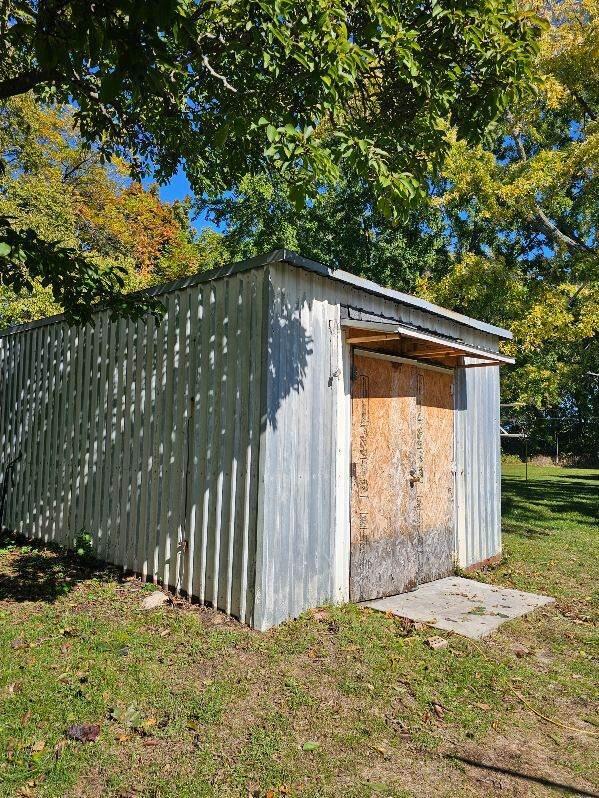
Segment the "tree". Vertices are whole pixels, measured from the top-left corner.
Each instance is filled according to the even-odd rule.
[[[161,202],[154,186],[146,190],[128,178],[126,165],[116,161],[111,165],[102,163],[99,154],[84,147],[74,124],[72,108],[43,109],[28,95],[8,102],[1,111],[0,145],[6,154],[6,168],[0,179],[0,215],[11,218],[19,228],[31,230],[39,245],[51,248],[54,241],[58,241],[89,269],[100,272],[110,265],[119,268],[125,290],[132,290],[169,279],[174,272],[190,274],[202,268],[202,252],[189,225],[188,207],[183,203],[172,205]],[[62,308],[50,286],[33,279],[30,292],[16,294],[11,285],[0,286],[0,326],[61,312]],[[83,303],[87,297],[84,291],[82,298],[76,297],[74,301]]]
[[[505,400],[522,402],[527,409],[519,412],[529,426],[534,424],[538,434],[548,418],[575,422],[581,449],[596,458],[599,447],[599,382],[591,376],[599,371],[599,63],[596,50],[599,39],[599,4],[594,0],[564,0],[543,6],[549,25],[542,36],[538,60],[539,90],[535,98],[514,105],[505,115],[493,149],[472,148],[457,140],[444,167],[444,180],[437,185],[434,202],[444,216],[453,250],[448,269],[432,270],[420,281],[419,291],[443,304],[509,327],[515,336],[510,350],[517,356],[517,368],[504,372],[503,389]]]
[[[533,80],[531,68],[539,26],[534,14],[520,10],[518,0],[433,0],[396,3],[389,0],[234,0],[224,3],[189,0],[25,1],[5,0],[0,7],[0,102],[32,90],[45,102],[76,102],[76,120],[84,142],[103,157],[125,156],[138,176],[153,171],[159,181],[167,180],[182,163],[196,195],[235,188],[246,173],[285,174],[293,201],[316,196],[321,183],[334,184],[343,172],[369,182],[379,210],[389,215],[424,193],[429,170],[439,167],[447,150],[447,131],[451,126],[468,142],[480,141],[492,120]],[[0,273],[5,283],[26,288],[34,275],[44,280],[72,312],[83,315],[93,296],[126,309],[118,270],[95,271],[58,241],[47,244],[6,217],[0,219]],[[77,304],[79,276],[86,302]]]
[[[439,270],[448,257],[444,233],[439,214],[425,201],[414,207],[405,218],[392,219],[380,212],[370,186],[366,181],[342,179],[332,186],[323,186],[315,199],[300,208],[290,201],[283,179],[249,175],[242,179],[237,190],[211,199],[201,205],[225,231],[219,240],[230,261],[242,259],[277,248],[289,248],[331,267],[345,269],[390,287],[407,291],[413,290],[419,275],[426,269]]]

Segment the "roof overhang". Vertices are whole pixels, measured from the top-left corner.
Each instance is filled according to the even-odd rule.
[[[514,359],[503,354],[466,344],[461,341],[437,335],[392,322],[361,321],[344,318],[341,323],[345,330],[347,343],[358,346],[363,350],[370,348],[377,351],[397,355],[409,360],[422,360],[460,368],[469,368],[487,366],[498,366],[515,363]]]

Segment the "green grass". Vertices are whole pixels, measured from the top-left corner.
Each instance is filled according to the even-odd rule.
[[[539,795],[567,795],[571,785],[592,789],[598,738],[575,730],[597,731],[597,509],[599,471],[529,467],[530,482],[523,481],[523,467],[508,466],[504,478],[504,560],[474,578],[556,596],[556,604],[505,626],[481,645],[448,634],[449,647],[434,652],[425,645],[431,629],[416,629],[399,620],[352,606],[324,608],[264,634],[253,632],[213,611],[180,603],[149,612],[139,606],[148,589],[135,580],[122,580],[114,569],[88,567],[52,549],[9,544],[0,550],[0,796],[167,796],[344,798],[438,796]],[[101,731],[95,743],[69,741],[65,730],[75,723],[98,723]],[[515,693],[559,725],[545,722],[526,707]],[[474,767],[464,762],[475,760],[489,767]]]

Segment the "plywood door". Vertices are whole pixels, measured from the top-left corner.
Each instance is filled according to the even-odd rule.
[[[357,601],[395,594],[409,589],[417,582],[416,492],[410,489],[410,471],[416,465],[414,440],[416,372],[412,367],[387,360],[355,355],[352,390],[352,495],[351,518],[350,599]]]
[[[417,512],[416,516],[418,549],[418,564],[417,583],[421,584],[450,574],[453,569],[454,537],[454,475],[453,471],[454,447],[454,432],[453,375],[427,370],[418,370],[416,393],[417,414],[416,429],[417,473],[420,479],[414,486],[416,490]]]
[[[352,471],[350,593],[352,601],[366,600],[403,592],[419,584],[445,575],[451,571],[453,555],[453,404],[451,376],[384,359],[355,355],[352,390]]]

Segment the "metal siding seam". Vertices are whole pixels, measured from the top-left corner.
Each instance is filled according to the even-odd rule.
[[[35,383],[37,364],[37,336],[32,333],[29,337],[29,361],[27,391],[27,420],[26,437],[23,455],[23,514],[24,524],[20,530],[30,536],[29,522],[31,517],[31,482],[30,477],[33,459],[33,440],[32,435],[35,413]]]
[[[333,600],[334,568],[335,502],[336,487],[335,472],[335,455],[336,449],[334,415],[335,411],[335,401],[334,380],[331,367],[332,357],[332,334],[330,322],[334,314],[334,304],[326,296],[323,304],[324,318],[324,331],[326,346],[323,351],[326,357],[322,361],[320,378],[325,402],[327,424],[328,428],[323,440],[327,479],[327,492],[326,501],[327,515],[326,524],[321,528],[322,554],[320,565],[319,603]]]
[[[168,319],[167,342],[165,354],[166,394],[164,426],[164,452],[162,460],[162,483],[160,491],[162,498],[160,520],[159,568],[160,579],[165,586],[169,587],[171,573],[170,562],[173,518],[171,501],[174,457],[173,453],[174,437],[174,402],[176,386],[176,369],[178,361],[177,323],[178,319],[178,298],[170,295],[168,303]]]
[[[275,435],[277,455],[277,462],[275,495],[278,497],[275,532],[271,540],[271,556],[274,560],[272,567],[274,589],[271,602],[272,622],[276,623],[279,617],[293,617],[293,612],[289,604],[291,593],[291,561],[293,549],[293,531],[290,527],[291,481],[296,465],[292,460],[296,452],[292,452],[289,463],[287,447],[289,443],[291,430],[290,407],[293,401],[292,389],[289,369],[291,365],[289,348],[291,344],[291,310],[289,298],[291,273],[282,273],[276,265],[273,270],[278,296],[278,313],[273,314],[272,322],[273,334],[279,338],[278,357],[275,372],[275,386],[274,399],[276,406],[276,428]]]
[[[270,269],[264,271],[262,287],[262,314],[261,337],[263,352],[260,361],[260,412],[258,455],[258,482],[255,563],[255,577],[253,623],[256,628],[264,630],[269,626],[266,610],[264,593],[266,584],[265,567],[265,548],[267,544],[266,537],[269,526],[268,512],[270,512],[268,488],[265,480],[270,461],[270,431],[268,425],[270,382],[270,374],[272,359],[270,322],[274,300]]]
[[[197,441],[198,413],[199,408],[197,376],[198,366],[198,331],[200,323],[201,293],[199,288],[194,288],[190,294],[189,364],[188,402],[189,406],[188,443],[188,452],[185,482],[186,491],[185,524],[185,534],[187,542],[185,579],[184,590],[191,601],[193,592],[195,561],[195,549],[197,529],[197,505],[199,492],[195,482],[195,477],[198,461]]]
[[[17,364],[16,375],[16,387],[14,412],[15,422],[14,449],[14,457],[16,457],[20,451],[22,439],[22,385],[25,353],[24,352],[24,336],[19,335]],[[16,490],[12,489],[8,492],[5,517],[10,520],[10,527],[14,529],[18,511],[18,476],[20,467],[20,463],[16,463],[13,472],[12,482],[17,488]]]
[[[185,564],[185,510],[186,488],[186,472],[188,448],[189,388],[189,346],[190,324],[190,294],[187,290],[179,296],[179,323],[178,328],[179,346],[178,379],[177,385],[176,440],[174,471],[175,479],[173,486],[173,514],[176,531],[176,540],[174,585],[178,594],[181,588]]]
[[[102,533],[98,541],[98,550],[99,556],[108,559],[110,555],[111,512],[112,471],[115,452],[117,415],[117,388],[119,367],[117,357],[119,346],[120,326],[117,322],[109,325],[110,333],[110,343],[108,357],[106,395],[106,424],[104,436],[101,501],[101,506],[100,510],[103,524]]]
[[[10,527],[22,533],[23,476],[23,461],[22,456],[26,436],[27,414],[27,399],[26,384],[28,376],[29,356],[29,345],[28,336],[22,335],[20,359],[21,363],[18,385],[18,428],[19,432],[17,448],[21,458],[15,467],[12,494],[12,507],[10,515]]]
[[[126,354],[123,360],[123,367],[124,371],[120,407],[120,445],[119,468],[115,495],[116,499],[115,532],[115,539],[112,551],[113,561],[116,565],[124,567],[126,550],[126,542],[131,484],[130,479],[131,433],[132,411],[134,406],[133,397],[135,390],[134,375],[135,371],[136,351],[135,329],[130,320],[126,320],[124,324],[126,341]]]
[[[205,603],[207,594],[209,542],[208,540],[212,493],[212,477],[211,460],[213,456],[214,444],[213,440],[216,408],[215,404],[216,382],[216,351],[217,347],[216,308],[217,297],[214,285],[211,285],[204,290],[204,317],[202,323],[202,373],[204,378],[200,380],[204,399],[200,403],[202,412],[200,434],[200,439],[204,444],[200,449],[200,465],[198,485],[202,493],[201,511],[198,526],[201,532],[196,560],[199,566],[195,568],[199,576],[198,598]]]
[[[10,410],[11,424],[10,442],[8,451],[10,460],[15,458],[17,453],[18,429],[18,404],[20,363],[21,335],[15,335],[13,363],[12,369],[13,373]],[[5,515],[11,526],[13,521],[12,517],[13,503],[12,491],[8,491]]]
[[[131,464],[129,472],[130,488],[130,505],[126,541],[126,555],[123,565],[126,570],[139,571],[140,542],[138,536],[138,530],[139,496],[141,488],[142,470],[142,451],[144,435],[144,422],[143,409],[145,398],[145,373],[144,369],[146,357],[146,325],[143,320],[136,320],[135,325],[136,340],[135,353],[135,395],[131,415]]]
[[[231,528],[234,535],[234,544],[230,549],[231,613],[240,618],[245,602],[243,595],[247,588],[244,560],[247,552],[247,542],[245,537],[247,505],[246,498],[247,471],[250,461],[249,450],[250,412],[249,401],[251,364],[251,299],[252,275],[245,275],[240,279],[237,333],[237,388],[235,414],[238,422],[235,446],[235,455],[237,462],[234,501],[232,497],[232,517]]]
[[[120,494],[122,471],[122,443],[127,360],[127,326],[124,320],[117,321],[118,339],[115,357],[115,385],[113,415],[113,432],[109,495],[109,529],[107,559],[112,562],[116,562],[116,554],[118,550],[118,525],[120,514]]]
[[[87,478],[86,465],[88,452],[89,430],[88,421],[91,366],[93,347],[94,329],[89,326],[84,327],[85,353],[82,357],[81,386],[81,395],[82,395],[80,416],[78,458],[78,484],[75,521],[74,526],[74,535],[83,530],[85,503],[87,488]]]
[[[46,426],[46,415],[48,407],[47,397],[48,363],[48,335],[42,338],[41,376],[39,390],[38,432],[36,438],[38,459],[36,459],[37,467],[35,471],[35,507],[36,511],[35,518],[35,538],[41,538],[43,534],[43,517],[44,507],[43,503],[44,455],[45,432]],[[13,405],[11,396],[11,409]]]
[[[22,335],[19,334],[17,343],[15,385],[15,395],[13,411],[13,434],[12,455],[13,459],[18,454],[21,434],[20,429],[20,401],[21,385],[23,362],[23,346]],[[11,490],[7,494],[6,511],[6,518],[10,520],[10,526],[13,527],[14,514],[15,508],[15,492]],[[18,462],[13,470],[13,476],[15,479],[18,472]]]
[[[305,408],[300,401],[300,386],[301,376],[298,370],[299,308],[301,277],[291,270],[286,276],[287,301],[286,306],[287,323],[286,346],[286,362],[285,366],[287,377],[285,408],[285,431],[281,438],[284,455],[284,460],[287,464],[285,481],[287,498],[284,525],[280,532],[287,548],[287,573],[281,583],[280,592],[289,607],[288,617],[296,617],[301,611],[302,602],[296,598],[296,583],[300,584],[300,597],[303,574],[302,562],[305,562],[305,552],[296,513],[296,507],[298,502],[297,483],[300,473],[298,458],[298,425],[304,426]]]
[[[273,286],[274,300],[270,322],[272,345],[272,361],[274,368],[270,368],[272,383],[269,412],[271,419],[271,444],[274,456],[269,465],[270,473],[265,473],[265,480],[271,485],[269,500],[274,510],[272,523],[265,539],[266,543],[264,554],[267,585],[273,585],[269,595],[265,589],[264,601],[269,610],[269,621],[271,625],[276,623],[279,616],[281,582],[285,578],[281,575],[284,568],[288,568],[289,552],[285,550],[285,542],[282,537],[282,515],[287,508],[286,477],[287,471],[285,460],[284,443],[286,432],[284,395],[287,385],[285,366],[287,362],[286,341],[283,337],[281,323],[285,312],[286,290],[284,282],[278,279],[278,271],[275,267]]]
[[[473,561],[473,535],[472,512],[474,497],[475,487],[473,483],[473,465],[472,461],[474,448],[473,441],[473,418],[475,397],[471,382],[470,374],[468,371],[465,376],[467,395],[468,410],[465,422],[465,502],[466,506],[465,521],[465,535],[467,550],[467,566]]]
[[[166,396],[167,365],[166,360],[166,351],[169,321],[167,309],[156,331],[155,399],[154,416],[155,420],[153,436],[151,485],[152,489],[149,494],[151,501],[149,519],[149,529],[148,554],[151,559],[150,564],[153,583],[158,583],[160,571],[160,537],[163,488],[163,468],[165,429],[165,417],[164,408]]]
[[[45,503],[44,535],[46,540],[54,540],[53,527],[54,516],[53,511],[54,494],[53,487],[53,476],[56,468],[55,453],[58,408],[56,403],[59,395],[57,387],[58,376],[57,371],[58,349],[59,345],[58,336],[60,330],[58,326],[54,326],[50,335],[49,382],[47,439],[46,448],[46,470],[44,487]]]
[[[3,400],[0,404],[0,443],[3,453],[6,451],[6,425],[7,403],[4,398],[7,394],[9,374],[7,364],[8,349],[10,345],[10,337],[5,337],[0,340],[0,384]],[[2,478],[4,478],[5,459],[3,454],[2,463],[0,463],[1,473]]]
[[[142,409],[143,439],[140,468],[141,476],[137,536],[140,547],[138,554],[138,567],[143,581],[147,581],[150,557],[149,504],[152,500],[151,484],[153,461],[152,463],[155,395],[156,366],[155,358],[156,323],[152,316],[147,322],[145,330],[144,404]]]
[[[330,464],[325,462],[324,444],[326,433],[326,400],[323,394],[322,375],[317,363],[326,349],[323,326],[323,302],[313,300],[313,366],[314,376],[320,378],[314,387],[318,405],[317,412],[324,426],[316,437],[313,446],[314,462],[311,470],[310,501],[310,522],[311,548],[308,571],[306,577],[308,584],[307,596],[309,605],[313,606],[320,603],[320,569],[322,562],[320,547],[323,527],[327,522],[322,518],[327,508],[327,481],[330,477]]]
[[[229,515],[227,587],[228,604],[226,611],[239,617],[239,611],[241,600],[241,561],[243,542],[242,532],[244,520],[243,515],[243,494],[245,467],[245,447],[248,431],[247,375],[249,371],[249,357],[248,346],[249,332],[247,323],[249,310],[247,303],[249,281],[246,275],[240,275],[235,292],[236,302],[235,347],[235,385],[234,416],[235,420],[233,450],[233,460],[231,472],[230,510]]]
[[[230,395],[229,415],[232,426],[230,433],[232,442],[229,484],[230,484],[227,514],[228,518],[227,555],[224,583],[226,588],[225,593],[224,611],[231,615],[233,605],[235,601],[235,585],[233,580],[238,524],[237,506],[238,490],[238,475],[240,467],[240,438],[242,430],[241,379],[242,372],[240,360],[244,353],[241,347],[242,343],[242,331],[244,287],[244,277],[230,278],[235,290],[231,292],[231,301],[234,323],[231,339],[232,364],[229,370],[234,379]]]
[[[211,460],[208,465],[212,490],[207,534],[206,581],[206,599],[214,606],[218,606],[218,589],[220,542],[222,515],[223,475],[222,462],[223,424],[225,420],[223,416],[226,398],[226,371],[228,340],[228,311],[227,304],[228,286],[218,283],[215,287],[216,300],[215,311],[214,405],[211,444]],[[225,397],[223,402],[223,392]]]
[[[71,397],[69,391],[71,380],[71,338],[72,330],[67,325],[63,325],[63,401],[60,418],[60,432],[58,444],[59,450],[59,456],[57,472],[57,478],[59,486],[58,506],[58,541],[63,544],[65,537],[65,526],[67,495],[66,480],[66,459],[69,431],[69,410]],[[33,438],[30,450],[33,454]]]
[[[237,338],[237,280],[234,276],[226,281],[225,303],[227,324],[226,347],[223,353],[222,382],[225,388],[221,403],[220,415],[221,419],[220,448],[220,473],[221,477],[220,498],[220,510],[217,516],[219,531],[217,538],[218,553],[215,563],[215,573],[217,577],[217,585],[215,590],[216,606],[228,613],[229,598],[228,591],[230,586],[228,561],[230,544],[229,532],[230,507],[233,473],[233,448],[236,431],[236,423],[234,402],[236,389],[236,365],[235,361]]]
[[[90,376],[91,385],[88,418],[88,439],[86,473],[86,480],[87,484],[85,497],[84,514],[84,526],[86,530],[92,537],[95,545],[97,544],[97,531],[94,521],[94,511],[98,462],[98,426],[100,413],[99,398],[101,389],[103,346],[103,320],[101,315],[94,318],[93,330],[94,334],[94,344],[92,354]]]
[[[294,443],[294,455],[297,460],[297,486],[294,494],[296,537],[301,544],[300,555],[294,554],[299,571],[295,577],[295,606],[306,607],[308,599],[308,582],[306,575],[310,559],[310,540],[311,526],[309,520],[310,478],[311,452],[315,434],[319,434],[318,426],[320,422],[317,409],[314,405],[315,388],[310,369],[306,363],[303,391],[296,399],[298,414],[297,426],[298,430]],[[298,336],[305,336],[306,349],[312,337],[312,309],[311,302],[314,295],[312,288],[313,276],[306,273],[298,284]]]
[[[198,315],[196,339],[194,347],[196,351],[196,367],[194,377],[195,391],[193,469],[190,479],[190,492],[193,497],[192,517],[193,529],[193,567],[192,592],[202,602],[205,596],[205,542],[204,523],[207,507],[207,471],[206,473],[208,426],[208,409],[210,386],[210,340],[211,318],[211,287],[200,286],[198,290]]]
[[[499,367],[495,371],[495,387],[493,400],[494,405],[495,453],[495,511],[496,515],[495,522],[495,549],[494,554],[501,552],[502,548],[501,529],[501,498],[502,494],[501,473],[501,455],[499,431],[500,413],[500,400],[501,392],[500,383],[501,377]]]
[[[60,539],[59,515],[60,511],[61,486],[59,477],[62,457],[63,409],[65,401],[64,380],[65,334],[66,330],[63,324],[57,328],[58,341],[57,350],[56,375],[57,386],[55,390],[56,403],[54,415],[55,423],[53,430],[52,506],[52,517],[51,536],[52,540]]]
[[[95,551],[99,552],[104,531],[104,522],[101,514],[102,504],[102,490],[104,470],[104,460],[107,450],[108,408],[107,403],[107,394],[109,378],[109,359],[111,344],[110,332],[112,327],[105,312],[99,318],[100,330],[100,348],[98,360],[99,384],[97,403],[96,426],[94,448],[94,479],[91,515],[91,527],[93,531]]]
[[[78,531],[76,528],[79,490],[80,485],[79,462],[81,430],[81,415],[83,384],[83,368],[86,345],[85,328],[79,328],[77,335],[77,346],[73,359],[75,380],[74,391],[74,400],[72,446],[70,454],[70,477],[71,497],[69,511],[69,545],[71,545]],[[43,457],[43,448],[39,456]]]
[[[258,568],[258,546],[261,539],[260,527],[261,464],[262,428],[266,405],[267,378],[264,367],[266,362],[268,347],[266,338],[267,328],[269,285],[268,273],[265,269],[252,274],[251,278],[250,345],[250,367],[248,427],[247,459],[244,507],[243,552],[242,570],[244,585],[240,607],[240,619],[254,625],[256,614],[255,601],[256,585],[259,579]]]

